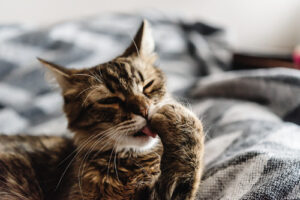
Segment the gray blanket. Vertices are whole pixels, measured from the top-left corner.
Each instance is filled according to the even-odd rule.
[[[153,26],[153,32],[156,42],[156,48],[160,58],[158,64],[166,73],[168,77],[168,87],[178,100],[188,105],[203,121],[206,133],[205,171],[197,199],[300,199],[300,119],[300,72],[292,69],[279,69],[236,71],[230,71],[230,49],[226,42],[226,35],[223,30],[198,22],[193,22],[155,12],[148,12],[141,15],[105,15],[74,21],[66,22],[45,28],[38,28],[22,25],[6,25],[0,26],[0,132],[11,133],[49,134],[54,135],[68,134],[66,128],[66,121],[61,111],[62,100],[58,91],[44,80],[44,70],[34,57],[38,56],[73,68],[91,66],[107,61],[122,52],[129,43],[142,18],[147,18]]]

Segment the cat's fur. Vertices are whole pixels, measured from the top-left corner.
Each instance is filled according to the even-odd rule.
[[[199,185],[203,167],[204,137],[201,123],[193,113],[172,99],[165,89],[165,79],[163,74],[155,65],[154,43],[149,28],[149,24],[144,20],[133,42],[122,55],[109,62],[86,69],[68,69],[46,61],[39,59],[52,73],[61,87],[64,100],[64,111],[68,120],[68,127],[74,134],[73,139],[57,137],[11,136],[0,136],[0,193],[1,199],[66,199],[75,200],[83,199],[87,200],[108,199],[120,200],[125,199],[194,199]],[[155,132],[160,136],[155,138]]]

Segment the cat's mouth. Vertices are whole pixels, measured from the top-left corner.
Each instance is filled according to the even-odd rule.
[[[146,126],[139,131],[132,136],[135,137],[150,137],[155,138],[157,135],[158,134],[154,132],[147,126]]]

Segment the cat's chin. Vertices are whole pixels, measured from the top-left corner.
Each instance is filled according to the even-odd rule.
[[[124,137],[122,142],[123,143],[118,146],[117,151],[132,150],[139,152],[143,152],[151,150],[154,147],[158,144],[159,138],[158,136],[154,137],[149,136],[147,135],[143,135],[138,132],[136,134]]]
[[[146,119],[140,116],[136,115],[133,119],[135,122],[134,129],[133,127],[132,132],[126,132],[122,138],[117,142],[117,151],[132,150],[136,151],[137,152],[143,152],[151,150],[154,147],[158,144],[159,138],[156,133],[152,131],[150,127],[147,124],[147,123]]]

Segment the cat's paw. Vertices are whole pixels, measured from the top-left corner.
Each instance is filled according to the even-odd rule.
[[[153,130],[157,131],[160,136],[169,132],[175,126],[177,125],[175,123],[174,125],[175,119],[177,121],[180,116],[181,115],[176,115],[175,106],[176,105],[166,104],[157,109],[156,112],[151,115],[150,121],[150,125]]]
[[[163,143],[168,143],[174,141],[182,141],[188,139],[189,137],[193,137],[194,134],[199,135],[197,134],[202,134],[202,127],[201,123],[197,117],[192,114],[189,110],[179,104],[167,104],[162,106],[151,116],[150,123],[152,130],[156,132],[161,138]]]

